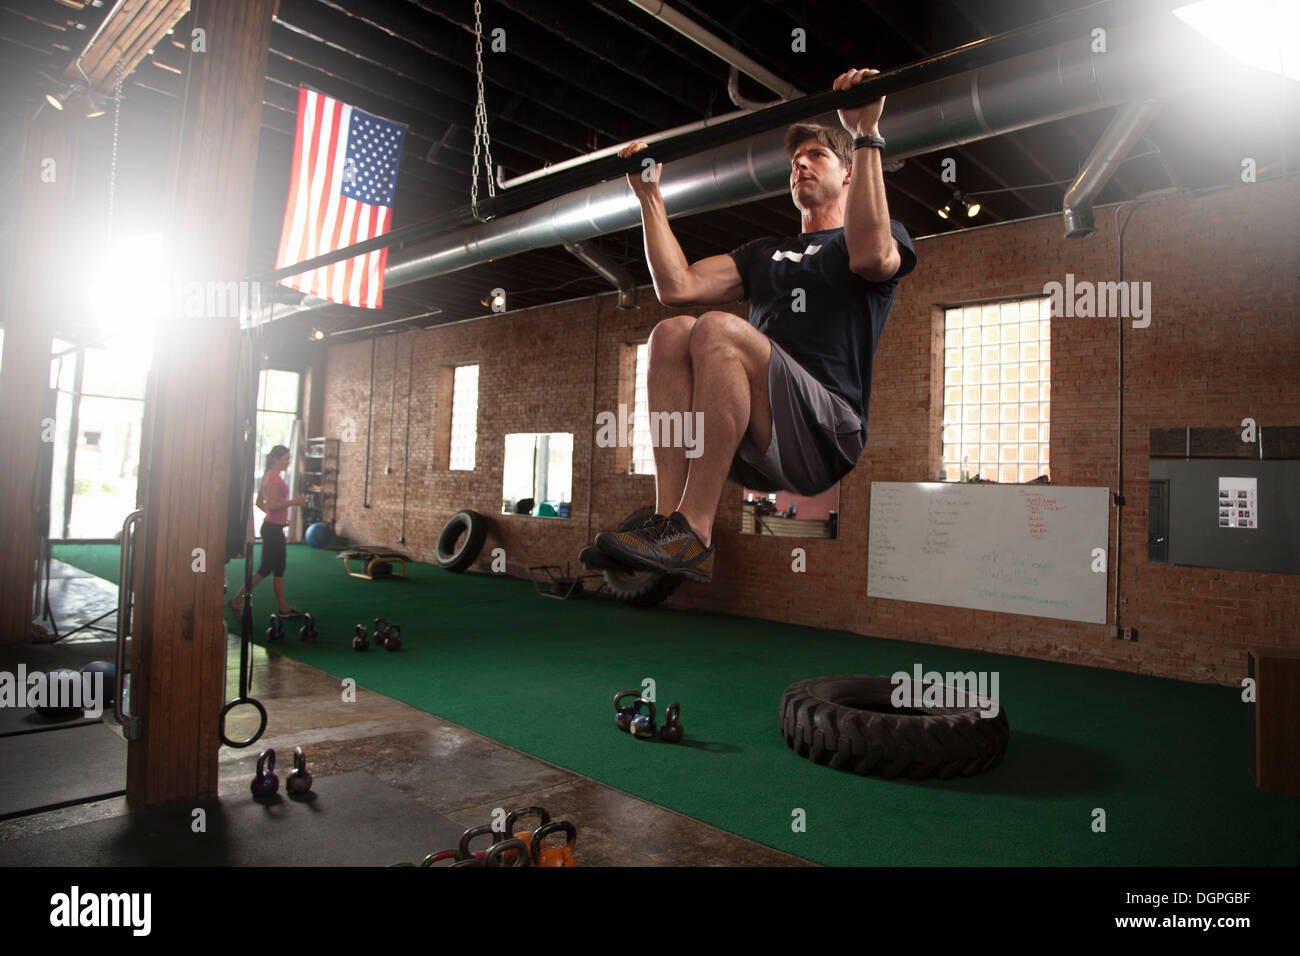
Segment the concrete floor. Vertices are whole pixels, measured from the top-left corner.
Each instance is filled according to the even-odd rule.
[[[809,862],[763,846],[527,755],[425,712],[359,687],[356,704],[341,710],[337,679],[258,644],[255,649],[252,693],[268,708],[267,732],[253,748],[220,750],[220,798],[245,801],[257,751],[271,747],[287,757],[296,745],[303,747],[311,772],[318,781],[333,774],[365,770],[394,789],[466,827],[489,822],[495,807],[545,806],[555,819],[567,819],[577,826],[576,860],[583,866],[811,866]],[[51,572],[50,601],[62,635],[116,607],[116,586],[55,560]],[[70,666],[112,657],[111,635],[85,630],[52,644],[0,648],[0,666],[10,670],[21,660],[31,669]],[[128,813],[125,796],[0,821],[0,842]],[[256,727],[254,717],[235,711],[226,730],[236,740]],[[227,671],[233,697],[239,663],[239,641],[232,636],[228,649]],[[411,861],[443,847],[428,846]],[[112,628],[115,612],[98,623]]]

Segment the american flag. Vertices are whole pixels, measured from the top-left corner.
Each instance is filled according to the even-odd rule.
[[[292,171],[276,268],[292,265],[388,232],[397,174],[406,127],[357,109],[304,86],[300,88]],[[344,305],[382,309],[382,284],[388,249],[382,249],[280,280],[285,285]]]

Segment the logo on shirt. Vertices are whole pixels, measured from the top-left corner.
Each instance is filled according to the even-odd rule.
[[[778,262],[784,259],[799,263],[805,255],[810,256],[816,254],[823,246],[811,243],[802,253],[790,251],[774,251],[772,255],[772,260]]]

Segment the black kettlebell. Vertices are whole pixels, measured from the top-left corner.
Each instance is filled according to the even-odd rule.
[[[397,651],[401,649],[401,643],[400,634],[401,630],[400,625],[392,624],[389,629],[384,640],[384,645],[387,650],[392,651]]]
[[[270,625],[266,632],[266,637],[268,642],[277,641],[282,641],[285,636],[284,629],[277,614],[272,614],[269,619]]]
[[[631,722],[636,710],[636,706],[625,706],[621,703],[624,698],[636,698],[640,696],[638,690],[627,690],[617,693],[614,698],[615,716],[615,723],[619,730],[625,732],[629,731]]]
[[[355,626],[355,635],[352,641],[352,646],[355,651],[367,651],[370,645],[365,627],[360,623]]]
[[[375,642],[381,644],[385,642],[388,636],[390,626],[388,621],[384,618],[375,618],[373,628],[373,634]]]
[[[509,838],[493,845],[487,850],[483,858],[483,867],[507,867],[511,868],[528,867],[532,865],[528,845],[521,840],[514,838]],[[509,852],[514,855],[503,859],[504,854]]]
[[[530,842],[533,830],[516,829],[520,819],[526,817],[536,817],[538,821],[534,830],[552,821],[548,811],[542,807],[533,806],[517,808],[509,812],[506,817],[504,834],[509,838],[520,840],[527,846]]]
[[[630,733],[641,739],[651,739],[656,735],[655,714],[655,706],[653,702],[644,698],[638,697],[634,706],[634,713],[629,726]],[[649,710],[648,714],[640,713],[643,705]]]
[[[310,642],[316,642],[318,635],[317,629],[312,615],[308,612],[305,616],[305,622],[300,629],[300,636],[303,641]]]
[[[481,836],[490,836],[493,845],[498,844],[503,841],[504,835],[500,832],[495,830],[491,824],[485,824],[467,829],[462,835],[458,844],[458,849],[464,861],[476,860],[481,863],[486,854],[485,850],[474,851],[469,848],[472,840]]]
[[[261,800],[268,800],[274,798],[279,788],[279,779],[274,772],[275,762],[275,749],[269,749],[259,754],[256,773],[250,787],[254,799]]]
[[[680,706],[679,702],[674,701],[667,709],[664,723],[660,730],[660,737],[665,741],[671,743],[679,742],[684,737],[684,730],[679,720]]]
[[[313,779],[311,773],[307,771],[305,757],[301,747],[295,747],[293,763],[294,768],[286,778],[286,791],[289,796],[300,796],[308,793],[311,789]]]

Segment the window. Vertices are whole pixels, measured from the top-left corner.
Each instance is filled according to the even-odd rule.
[[[944,406],[942,466],[947,480],[956,481],[965,476],[1005,482],[1026,482],[1049,473],[1050,383],[1050,298],[1035,299],[945,310]]]
[[[293,451],[292,437],[294,421],[299,417],[299,394],[301,374],[297,372],[264,368],[259,374],[252,483],[253,493],[249,506],[252,516],[252,527],[256,535],[265,515],[255,507],[256,494],[267,467],[267,456],[273,447],[280,444]]]
[[[479,366],[461,366],[455,369],[453,390],[450,458],[449,469],[454,470],[474,470],[475,464],[478,387]]]
[[[299,416],[299,392],[301,375],[297,372],[269,369],[261,370],[259,378],[258,403],[256,418],[257,433],[255,443],[255,481],[259,481],[265,471],[266,456],[274,445],[283,445],[292,449],[291,442],[293,423]]]
[[[649,426],[648,378],[648,342],[636,345],[636,354],[633,417],[633,450],[630,472],[636,474],[655,475],[655,466],[653,448]]]
[[[144,400],[150,359],[148,351],[123,348],[112,350],[89,348],[79,350],[55,338],[52,351],[62,355],[50,365],[58,387],[50,495],[50,537],[55,538],[108,539],[121,529],[123,517],[135,509],[137,492]]]

